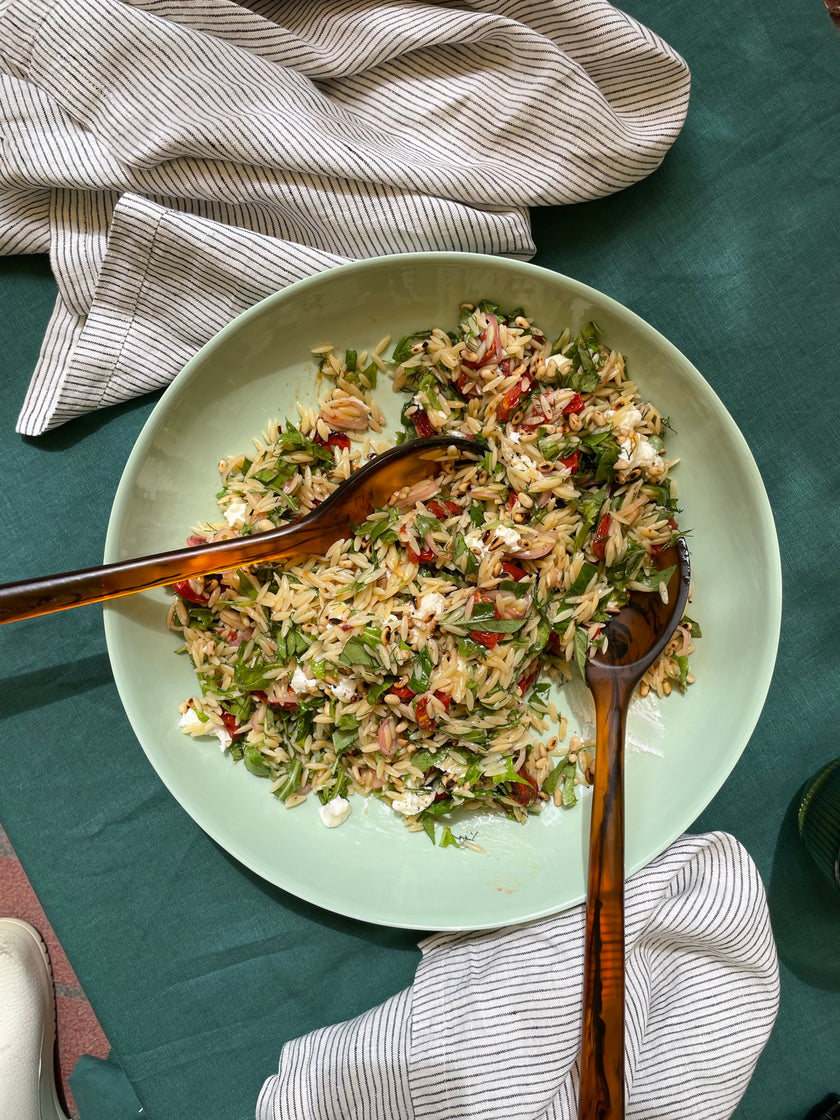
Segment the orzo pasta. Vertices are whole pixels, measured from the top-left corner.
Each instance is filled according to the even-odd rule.
[[[291,808],[311,793],[320,799],[324,824],[340,824],[350,810],[349,794],[374,795],[438,842],[476,846],[450,815],[457,810],[493,807],[522,822],[549,801],[569,808],[591,772],[592,746],[567,737],[548,689],[583,670],[588,652],[604,641],[603,626],[632,589],[658,591],[667,579],[654,558],[678,534],[676,490],[665,445],[667,422],[629,379],[623,356],[602,343],[595,323],[552,340],[520,310],[507,313],[486,301],[462,305],[457,328],[425,330],[401,340],[386,360],[387,339],[369,354],[320,347],[316,354],[328,387],[315,410],[300,406],[295,422],[271,423],[253,450],[221,461],[220,523],[199,526],[190,544],[270,529],[309,512],[360,464],[389,444],[375,386],[384,373],[407,396],[399,439],[449,432],[475,437],[484,454],[476,463],[442,464],[440,475],[402,492],[323,556],[233,571],[177,585],[169,617],[195,667],[201,690],[182,705],[181,727],[190,735],[217,734],[223,750],[269,781],[273,794]],[[693,680],[687,663],[697,625],[685,617],[665,652],[644,678],[641,692],[683,691]]]

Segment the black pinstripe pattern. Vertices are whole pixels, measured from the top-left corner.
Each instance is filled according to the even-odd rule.
[[[17,427],[35,435],[82,412],[150,390],[171,380],[187,357],[237,311],[300,275],[326,268],[338,257],[355,259],[397,252],[448,249],[531,257],[528,206],[577,202],[618,191],[656,170],[683,125],[690,81],[685,62],[653,33],[603,0],[476,0],[456,6],[409,0],[313,0],[240,4],[225,0],[7,0],[0,16],[1,149],[0,178],[0,252],[50,251],[61,295]],[[164,254],[182,246],[207,284],[205,291],[180,292],[183,266]],[[248,281],[229,263],[250,257]],[[184,329],[177,307],[195,324]]]
[[[423,956],[412,988],[356,1020],[321,1030],[286,1045],[277,1076],[267,1079],[259,1099],[256,1120],[362,1120],[573,1120],[577,1115],[584,911],[579,907],[555,917],[496,931],[433,935],[422,944]],[[627,965],[626,1083],[628,1120],[726,1120],[736,1107],[774,1023],[778,1007],[778,964],[763,889],[752,860],[733,837],[722,833],[682,838],[626,885]]]

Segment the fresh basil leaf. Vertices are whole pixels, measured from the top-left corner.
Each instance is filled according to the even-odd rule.
[[[586,632],[583,628],[579,627],[575,630],[574,639],[574,654],[575,662],[583,679],[585,679],[585,673],[589,640]]]
[[[496,786],[513,783],[518,784],[531,785],[528,781],[520,776],[520,774],[514,769],[512,760],[509,756],[505,756],[506,770],[502,775],[493,775],[492,780]]]
[[[359,739],[359,722],[353,716],[343,716],[332,735],[332,744],[336,756],[340,756],[357,744]]]
[[[346,642],[339,657],[339,664],[348,667],[358,666],[371,669],[377,666],[378,662],[368,650],[362,638],[357,635],[353,635]]]
[[[431,657],[427,650],[424,648],[415,655],[412,674],[407,686],[415,693],[420,693],[428,691],[433,664]]]
[[[300,788],[300,780],[302,769],[302,765],[300,759],[295,759],[290,766],[286,776],[281,785],[274,790],[274,796],[284,802],[289,796]]]
[[[265,689],[271,683],[265,672],[277,666],[264,664],[257,664],[250,667],[242,663],[236,663],[234,667],[234,683],[239,690],[246,692]]]
[[[586,590],[592,578],[597,572],[597,566],[587,561],[584,561],[576,578],[568,591],[568,596],[577,596],[583,594]]]
[[[243,757],[246,768],[254,775],[260,777],[270,777],[273,771],[256,744],[249,743],[244,745],[244,752]]]
[[[577,800],[575,789],[575,785],[576,765],[569,764],[564,768],[563,781],[562,804],[564,808],[570,808],[576,804]]]
[[[236,718],[238,724],[243,724],[247,722],[250,717],[253,710],[253,703],[249,696],[241,696],[226,700],[222,707],[228,712]]]
[[[528,618],[514,619],[498,619],[494,618],[478,619],[474,615],[472,620],[467,624],[471,630],[486,633],[493,633],[510,634],[518,632],[525,624]]]
[[[663,569],[655,569],[647,575],[639,573],[634,577],[633,582],[638,585],[640,590],[651,591],[657,591],[661,583],[668,584],[676,569],[676,565]]]
[[[415,520],[415,527],[419,537],[423,538],[430,530],[440,525],[438,518],[417,513]]]
[[[517,598],[526,598],[531,591],[532,583],[527,577],[519,581],[509,580],[502,580],[497,589],[510,593]]]
[[[485,602],[479,601],[474,604],[471,619],[470,621],[482,621],[487,619],[491,619],[495,617],[495,604],[491,602]],[[481,627],[474,627],[478,629]]]
[[[453,835],[450,828],[448,826],[444,826],[439,846],[442,848],[449,846],[461,847],[459,843]]]
[[[413,334],[405,336],[397,343],[392,353],[392,362],[399,364],[405,362],[413,356],[412,349],[414,345],[427,339],[431,333],[431,330],[417,331]]]
[[[551,635],[552,628],[550,623],[544,615],[540,614],[535,637],[534,636],[533,649],[534,653],[538,653],[542,651],[548,642]]]
[[[612,477],[614,472],[614,466],[620,456],[620,448],[617,441],[613,439],[612,442],[605,442],[596,454],[596,463],[595,482],[609,481]]]
[[[367,692],[367,699],[369,704],[373,705],[379,702],[382,697],[392,686],[395,682],[397,678],[388,675],[384,680],[375,684],[369,686]]]
[[[212,609],[196,606],[189,606],[188,613],[188,626],[197,629],[205,630],[211,627],[216,617]]]
[[[682,621],[684,624],[688,624],[691,637],[696,638],[702,638],[702,631],[700,625],[694,620],[685,615]]]
[[[438,761],[443,761],[443,754],[425,749],[416,750],[412,755],[410,760],[412,765],[425,774],[431,768],[436,765]]]
[[[254,473],[252,477],[263,484],[269,489],[279,493],[283,492],[283,487],[296,473],[299,464],[279,462],[273,467],[262,469]]]
[[[466,637],[460,637],[456,640],[459,653],[465,660],[483,660],[487,652],[485,647],[471,639]]]
[[[552,461],[570,454],[573,448],[577,446],[578,442],[564,435],[554,435],[550,435],[538,440],[538,447],[545,459]]]

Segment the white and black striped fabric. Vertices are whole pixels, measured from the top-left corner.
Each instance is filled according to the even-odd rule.
[[[525,258],[533,254],[527,207],[587,200],[619,190],[654,172],[678,134],[687,110],[690,78],[684,60],[657,36],[604,0],[467,0],[457,5],[413,0],[0,0],[0,253],[49,252],[60,292],[17,429],[33,436],[85,412],[167,384],[196,349],[235,314],[291,281],[346,259],[433,249],[486,252]]]
[[[425,940],[414,986],[351,1022],[328,1027],[285,1045],[278,1074],[265,1081],[257,1106],[257,1120],[571,1120],[577,1116],[583,961],[584,910],[581,906],[555,917],[492,932],[437,934]],[[626,885],[627,974],[626,1079],[628,1120],[725,1120],[736,1109],[776,1018],[779,994],[777,958],[763,888],[753,862],[735,839],[725,833],[682,837]]]

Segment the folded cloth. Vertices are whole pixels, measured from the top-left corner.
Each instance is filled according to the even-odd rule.
[[[231,317],[286,283],[344,260],[398,252],[447,249],[528,257],[533,253],[528,206],[578,202],[618,191],[655,171],[680,131],[687,109],[690,76],[682,58],[648,29],[602,0],[469,0],[457,6],[414,0],[309,0],[305,3],[252,0],[0,0],[0,253],[49,252],[60,292],[17,428],[33,436],[87,411],[160,387],[173,378],[189,356]]]
[[[438,934],[425,939],[414,985],[356,1020],[313,1032],[284,1046],[278,1074],[265,1081],[257,1106],[257,1120],[305,1117],[309,1120],[509,1120],[571,1120],[577,1113],[585,909],[578,907],[554,917],[491,932]],[[777,958],[762,884],[750,857],[732,836],[717,833],[683,837],[626,884],[626,1083],[628,1120],[722,1120],[732,1114],[746,1087],[776,1018],[779,992]]]

